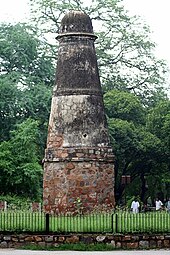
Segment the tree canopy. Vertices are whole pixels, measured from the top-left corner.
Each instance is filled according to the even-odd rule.
[[[161,186],[166,182],[168,187],[168,182],[170,173],[169,164],[169,150],[167,144],[165,146],[164,138],[156,134],[152,129],[152,123],[154,122],[151,116],[160,106],[157,106],[149,110],[144,107],[135,95],[133,95],[128,92],[124,92],[115,90],[112,90],[107,92],[104,96],[106,111],[108,114],[108,121],[112,144],[116,158],[115,165],[115,170],[116,184],[115,188],[117,200],[120,200],[125,191],[125,187],[122,186],[121,179],[122,175],[130,175],[132,183],[128,186],[132,188],[127,192],[132,195],[139,195],[144,202],[150,195],[154,199],[157,195],[159,193],[163,192]],[[161,117],[169,111],[166,107],[167,111],[163,111]],[[155,188],[153,191],[153,182],[155,182]],[[152,175],[152,181],[149,180]],[[139,185],[135,185],[136,181]],[[155,113],[153,118],[156,118]],[[167,180],[165,182],[165,175]],[[170,101],[165,101],[164,103]]]
[[[96,42],[96,49],[103,89],[105,91],[112,89],[116,89],[133,92],[141,98],[145,104],[150,104],[153,102],[152,97],[157,90],[161,96],[160,90],[164,94],[163,86],[166,81],[165,74],[167,71],[167,67],[164,60],[156,59],[154,53],[155,45],[150,38],[150,28],[145,24],[136,16],[130,16],[123,6],[123,0],[101,0],[87,1],[67,0],[63,1],[47,0],[30,0],[31,4],[32,13],[34,16],[34,22],[38,22],[43,34],[47,34],[49,38],[55,38],[55,36],[59,31],[61,19],[65,13],[72,9],[81,10],[87,13],[92,20],[94,31],[98,38]]]
[[[38,122],[28,118],[28,119],[20,124],[18,124],[15,130],[11,131],[11,138],[9,141],[5,141],[0,144],[0,169],[1,173],[0,178],[0,189],[2,194],[15,194],[23,196],[27,196],[30,198],[38,199],[41,197],[41,193],[42,169],[39,163],[37,143],[38,137]]]
[[[8,24],[0,24],[0,63],[1,67],[0,78],[0,141],[1,151],[0,164],[1,173],[0,178],[1,186],[0,191],[5,194],[9,192],[19,195],[29,195],[32,191],[32,197],[40,198],[40,188],[42,177],[42,170],[41,161],[43,157],[47,133],[47,125],[50,111],[51,93],[54,77],[54,66],[50,54],[46,55],[47,46],[42,40],[38,39],[37,34],[33,27],[27,26],[24,24],[18,24],[14,25]],[[32,131],[35,134],[36,138],[28,133]],[[28,191],[25,190],[26,178],[27,180],[27,187]],[[28,161],[28,154],[30,158]]]
[[[94,0],[90,2],[73,0],[30,0],[33,20],[28,24],[0,24],[0,151],[0,194],[11,194],[22,195],[36,199],[40,199],[42,192],[42,170],[41,161],[44,155],[50,109],[52,87],[54,83],[55,68],[57,56],[57,43],[54,39],[59,32],[61,20],[65,13],[72,9],[78,9],[86,12],[92,20],[95,33],[98,37],[95,44],[104,96],[105,109],[108,121],[111,141],[115,155],[115,175],[116,181],[115,190],[117,203],[119,203],[124,195],[131,197],[135,194],[139,195],[143,202],[150,196],[153,200],[158,194],[163,197],[170,195],[170,102],[165,91],[167,67],[163,60],[157,59],[154,54],[155,43],[151,42],[149,27],[140,21],[140,17],[132,16],[124,9],[122,0]],[[122,185],[121,180],[122,175],[131,175],[131,183],[126,187]]]

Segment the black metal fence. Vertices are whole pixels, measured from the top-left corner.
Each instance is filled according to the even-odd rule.
[[[170,233],[170,213],[165,212],[161,212],[141,213],[136,214],[124,212],[125,213],[119,212],[111,214],[105,214],[101,213],[86,215],[51,215],[43,213],[25,212],[0,212],[0,231],[3,232],[9,231],[10,232],[26,232],[59,233],[146,233],[150,232],[155,233]]]

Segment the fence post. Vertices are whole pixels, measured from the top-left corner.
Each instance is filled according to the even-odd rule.
[[[49,214],[46,214],[45,217],[45,229],[46,233],[49,233]]]
[[[116,212],[115,217],[115,232],[118,233],[118,214]]]
[[[111,217],[111,222],[112,226],[111,224],[112,228],[112,233],[114,233],[114,225],[113,227],[114,221],[114,214],[112,212]]]

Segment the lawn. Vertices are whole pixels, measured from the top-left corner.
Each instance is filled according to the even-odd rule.
[[[48,219],[44,213],[24,212],[13,212],[7,211],[5,212],[0,212],[0,231],[27,232],[29,231],[34,232],[45,232],[45,231],[61,233],[99,233],[151,233],[166,233],[164,232],[170,233],[170,214],[163,212],[156,212],[140,213],[136,214],[124,212],[119,212],[111,214],[105,214],[101,213],[88,215],[66,216],[61,215],[59,216],[50,215]]]

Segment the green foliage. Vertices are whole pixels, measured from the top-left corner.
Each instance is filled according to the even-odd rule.
[[[48,119],[49,115],[51,98],[51,88],[54,82],[54,68],[48,45],[45,41],[39,39],[37,31],[33,28],[27,25],[23,24],[9,25],[11,24],[0,24],[0,64],[1,68],[0,81],[0,88],[1,92],[0,99],[0,141],[9,140],[9,133],[14,127],[16,123],[20,123],[29,117],[33,118],[40,121],[39,124],[40,135],[38,135],[44,139],[40,139],[41,151],[43,150],[46,137]]]
[[[39,163],[37,143],[36,142],[38,138],[38,122],[30,119],[28,119],[22,123],[17,125],[16,130],[11,131],[11,140],[7,142],[2,142],[0,145],[0,169],[1,173],[0,178],[0,188],[1,194],[15,194],[23,196],[27,196],[31,198],[40,199],[41,195],[42,170],[42,169]]]
[[[3,77],[3,79],[0,75],[0,92],[1,90],[0,97],[0,141],[7,140],[9,137],[9,132],[16,122],[18,118],[18,114],[20,111],[20,107],[18,101],[18,97],[19,99],[21,95],[21,91],[19,91],[14,83],[15,82],[10,81],[7,77]]]
[[[138,124],[140,123],[144,123],[145,119],[145,110],[138,98],[132,94],[128,92],[126,92],[115,90],[111,90],[104,94],[104,100],[105,104],[106,112],[109,118],[118,118],[124,120],[131,121]]]
[[[0,195],[0,201],[6,201],[7,203],[7,207],[9,211],[16,211],[14,210],[20,211],[18,210],[22,211],[27,211],[30,209],[30,203],[32,202],[31,198],[27,198],[15,195],[12,195],[12,196],[8,194],[9,195]]]
[[[160,101],[154,108],[150,109],[150,110],[147,116],[147,128],[151,130],[151,132],[152,132],[160,138],[162,142],[166,145],[168,150],[167,153],[169,152],[170,144],[170,101],[168,100]]]
[[[38,39],[38,35],[36,30],[32,27],[25,24],[19,23],[15,25],[7,24],[0,24],[0,52],[1,76],[6,76],[8,73],[16,82],[20,82],[20,84],[27,86],[30,82],[34,84],[38,82],[44,83],[51,86],[53,83],[54,74],[54,70],[52,60],[49,51],[47,56],[46,52],[48,51],[48,44]]]
[[[170,101],[168,100],[160,101],[154,108],[150,109],[150,110],[147,115],[147,120],[146,124],[147,128],[161,140],[161,145],[160,147],[162,151],[162,158],[161,156],[162,161],[162,165],[158,165],[158,172],[156,172],[156,179],[155,181],[158,186],[159,184],[159,188],[160,192],[163,188],[163,191],[166,195],[168,197],[170,193],[170,141]],[[162,183],[162,189],[160,186]],[[161,178],[161,183],[160,181]]]
[[[108,0],[97,0],[88,2],[84,1],[68,0],[64,1],[44,0],[31,0],[31,12],[33,16],[34,24],[41,24],[42,33],[47,33],[47,38],[54,38],[59,31],[61,19],[69,10],[81,10],[88,14],[92,20],[94,31],[98,38],[96,41],[96,50],[101,79],[104,91],[115,89],[132,92],[140,96],[144,104],[152,104],[157,91],[163,96],[166,94],[163,88],[166,80],[165,75],[167,68],[165,61],[156,59],[154,55],[155,43],[152,42],[150,38],[150,29],[146,24],[141,22],[139,17],[134,16],[130,16],[128,12],[124,9],[122,0],[116,0],[112,1]]]
[[[0,169],[1,173],[0,178],[0,190],[1,194],[15,194],[29,197],[33,199],[40,199],[42,192],[42,172],[41,161],[43,157],[47,133],[47,125],[49,116],[51,99],[51,88],[53,84],[54,74],[54,68],[48,45],[45,41],[38,38],[38,33],[34,28],[24,24],[18,24],[14,25],[8,24],[0,24],[0,63],[1,67],[0,82],[0,89],[1,91],[0,98]]]
[[[63,15],[71,9],[78,9],[86,12],[92,20],[95,33],[99,37],[96,41],[96,49],[104,95],[105,106],[108,119],[111,140],[115,154],[116,196],[117,200],[127,193],[128,197],[138,193],[143,201],[148,196],[155,197],[157,192],[168,195],[170,191],[169,183],[170,177],[170,156],[169,152],[170,144],[170,105],[164,89],[165,79],[167,68],[164,61],[156,59],[154,55],[155,44],[149,39],[150,33],[148,26],[140,21],[138,17],[131,17],[124,8],[121,0],[95,0],[87,4],[85,1],[69,0],[31,0],[32,8],[32,14],[34,14],[34,27],[27,24],[0,24],[0,65],[1,69],[0,78],[0,169],[0,190],[2,194],[15,194],[39,199],[41,195],[42,170],[40,164],[45,148],[51,99],[51,89],[54,83],[54,62],[57,46],[51,39],[58,33]],[[131,184],[127,187],[121,186],[121,175],[131,174]],[[50,43],[44,38],[48,35]]]
[[[122,196],[130,196],[139,195],[141,200],[144,201],[149,195],[153,199],[162,191],[166,195],[168,194],[164,187],[165,179],[169,180],[168,159],[165,159],[165,152],[169,152],[167,144],[163,143],[161,137],[152,128],[152,124],[151,120],[160,119],[160,129],[163,124],[164,114],[167,116],[168,111],[164,109],[161,114],[155,114],[157,107],[152,109],[152,110],[145,107],[141,104],[137,97],[127,92],[123,92],[115,90],[111,90],[104,95],[105,104],[109,127],[111,140],[116,158],[115,167],[115,172],[116,182],[115,186],[116,200],[120,200]],[[121,184],[121,175],[131,175],[131,184],[125,186]],[[163,135],[163,133],[158,127],[157,131]],[[168,138],[168,128],[166,136]],[[167,101],[165,104],[166,105],[170,101]],[[150,175],[152,180],[150,183]],[[168,191],[168,184],[167,189]]]

